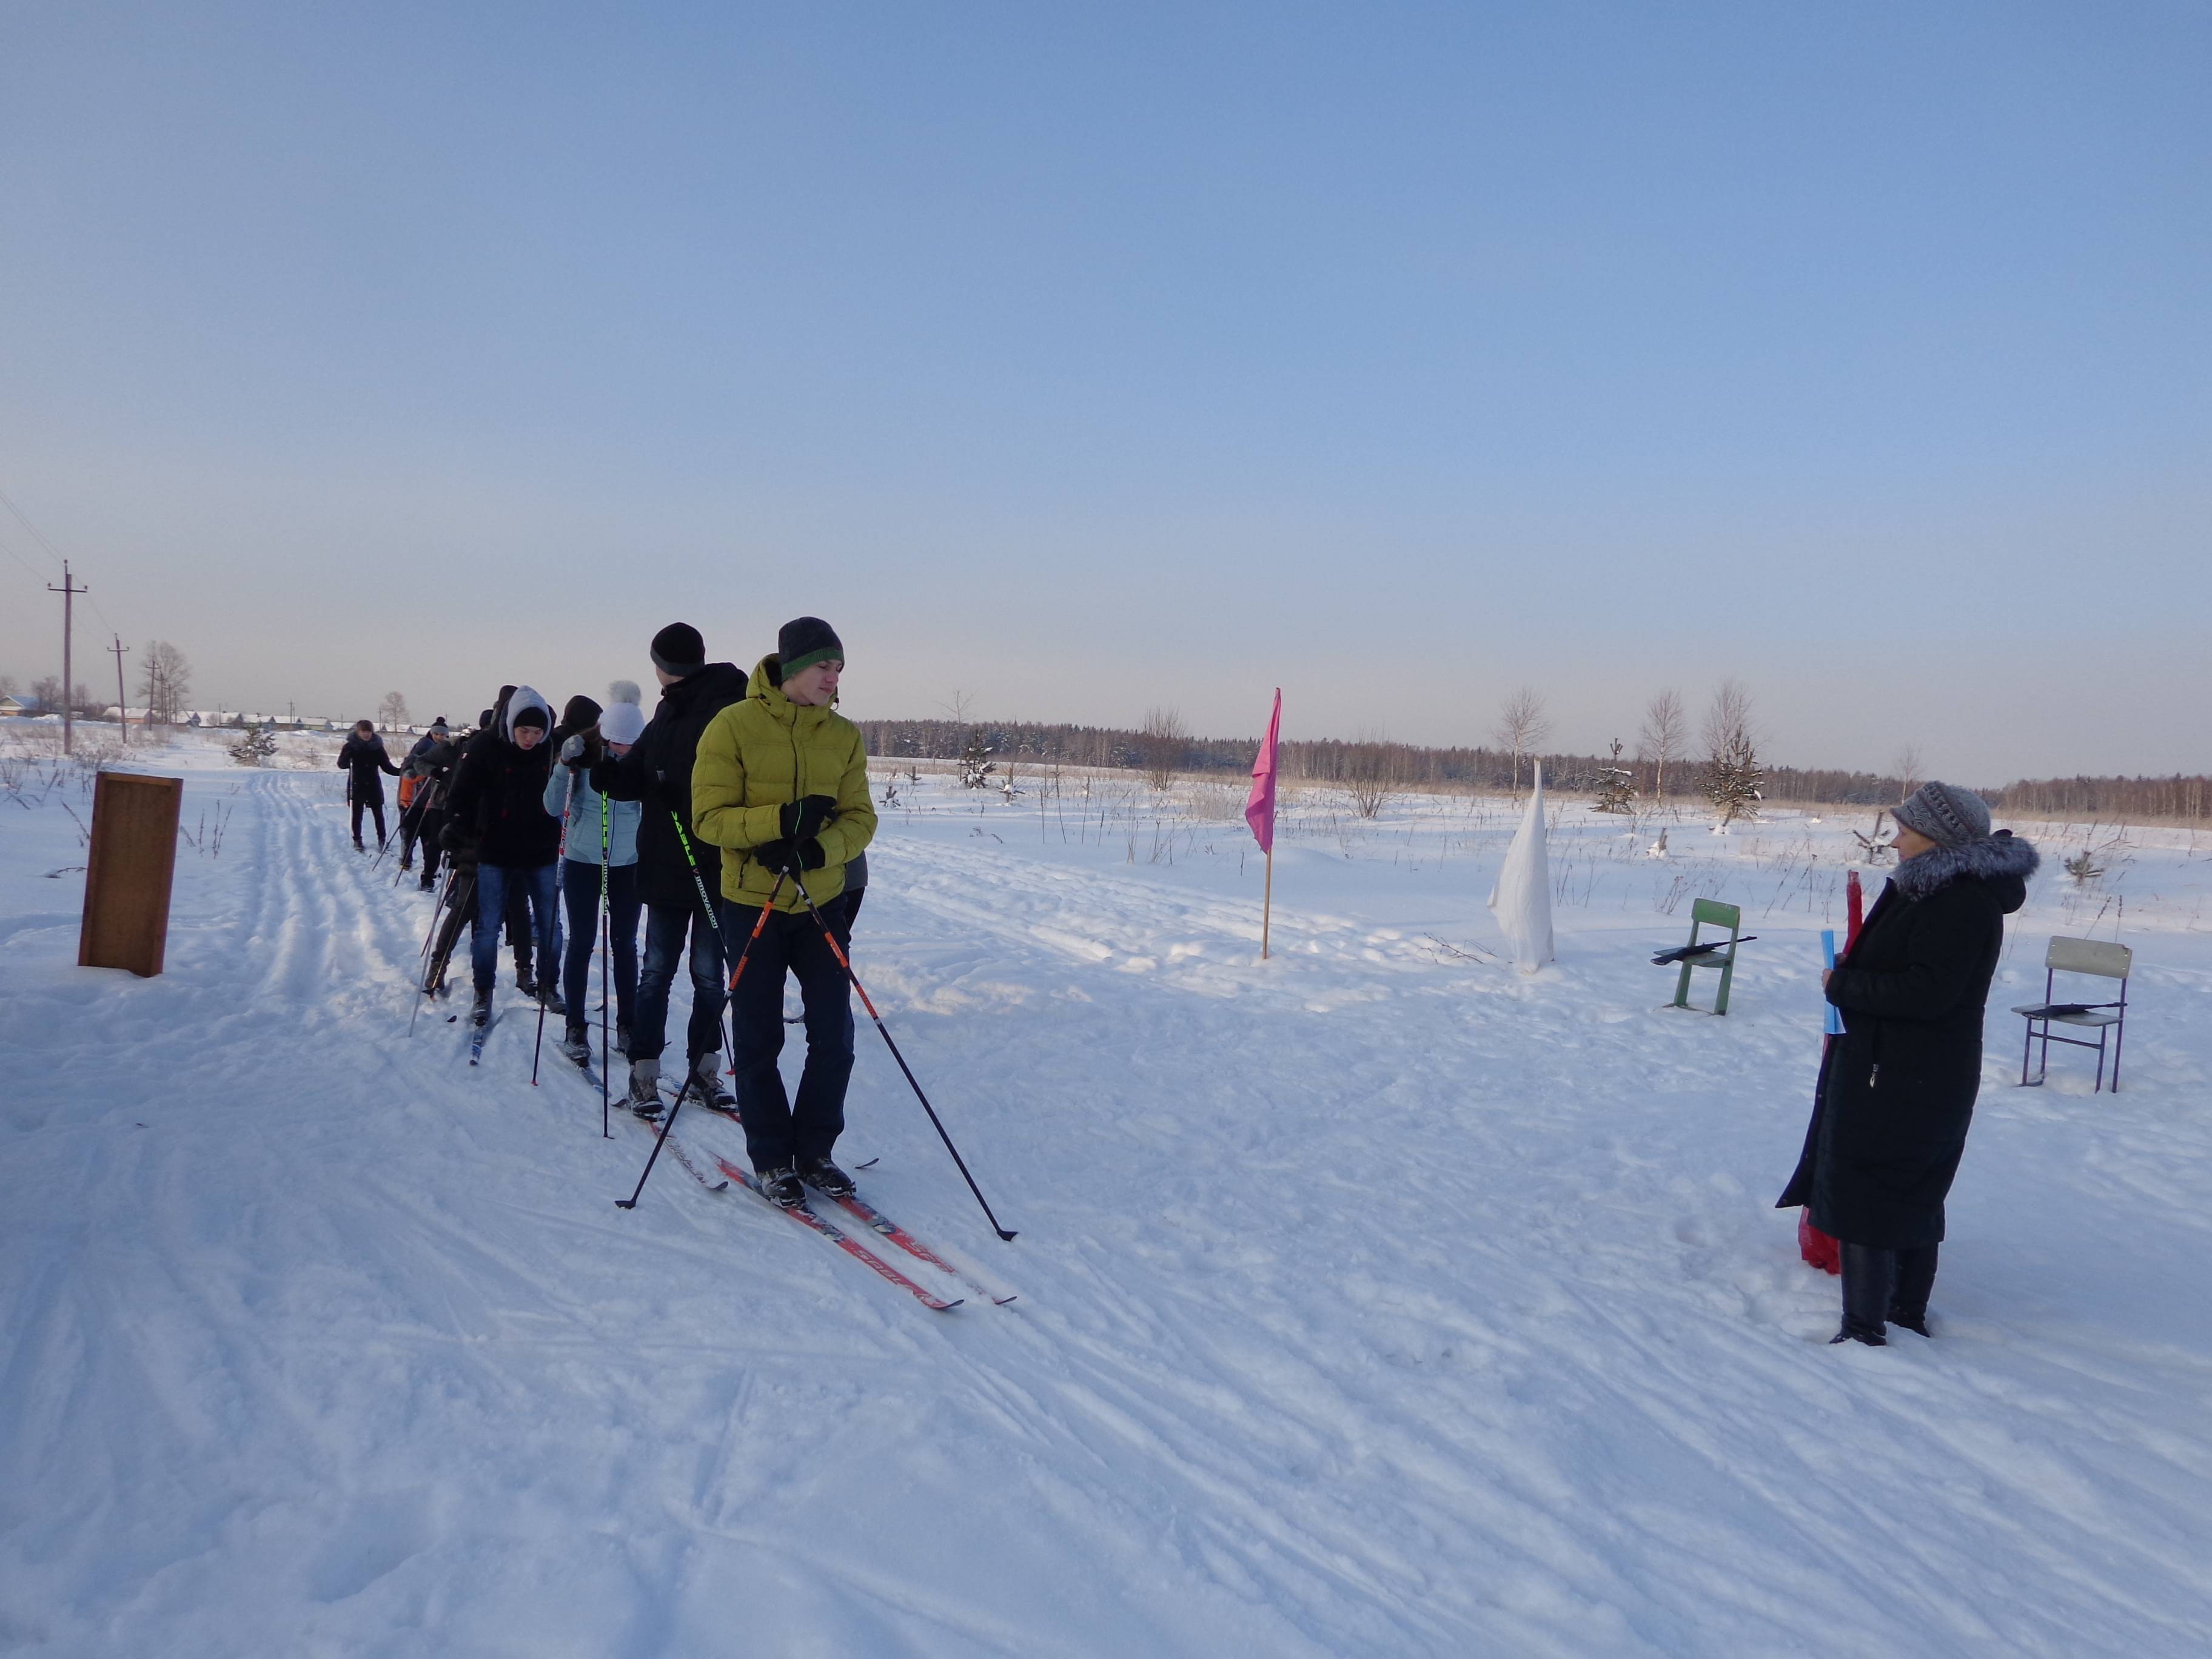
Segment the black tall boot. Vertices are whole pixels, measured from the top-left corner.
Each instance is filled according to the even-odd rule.
[[[1869,1346],[1886,1346],[1885,1319],[1889,1306],[1895,1274],[1895,1257],[1890,1250],[1845,1243],[1840,1246],[1843,1314],[1842,1327],[1831,1343],[1855,1340]]]
[[[1933,1245],[1895,1252],[1896,1276],[1887,1315],[1888,1322],[1911,1330],[1924,1338],[1932,1335],[1927,1326],[1927,1305],[1937,1267],[1938,1246]]]

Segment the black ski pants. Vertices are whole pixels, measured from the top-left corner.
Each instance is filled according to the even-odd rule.
[[[722,1046],[720,1024],[725,996],[723,963],[719,937],[696,904],[680,907],[646,904],[645,951],[639,975],[635,1009],[631,1025],[631,1059],[657,1059],[665,1048],[672,986],[679,964],[687,961],[691,994],[686,1034],[686,1066],[702,1054],[719,1052]]]
[[[562,863],[562,889],[568,928],[562,968],[562,986],[569,1025],[585,1025],[591,958],[599,942],[602,866],[565,858]],[[610,979],[617,1023],[627,1029],[633,1026],[639,976],[638,939],[641,909],[636,866],[633,863],[606,867]]]
[[[844,1127],[844,1101],[854,1057],[854,1029],[847,978],[812,914],[773,914],[751,948],[731,1002],[734,1085],[751,1164],[757,1171],[779,1169],[811,1159],[829,1158]],[[783,994],[787,973],[799,980],[808,1049],[795,1101],[787,1097],[777,1061],[784,1042]],[[760,909],[724,902],[722,929],[732,953],[743,950],[761,915]],[[841,948],[850,937],[843,924],[848,908],[838,902],[824,913],[839,930]]]
[[[356,795],[350,801],[350,823],[352,838],[357,845],[362,843],[362,821],[364,809],[374,815],[380,849],[384,846],[387,835],[383,801],[380,799],[373,802],[366,802]]]

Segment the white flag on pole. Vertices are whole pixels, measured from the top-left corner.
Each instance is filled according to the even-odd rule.
[[[1513,945],[1517,966],[1522,974],[1533,974],[1554,957],[1540,765],[1536,762],[1533,789],[1522,824],[1508,850],[1488,902],[1502,930]]]

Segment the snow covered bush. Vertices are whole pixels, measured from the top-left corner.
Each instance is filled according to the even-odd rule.
[[[278,751],[275,734],[266,726],[257,722],[249,725],[244,736],[236,743],[228,746],[228,752],[237,764],[258,767],[267,765]]]

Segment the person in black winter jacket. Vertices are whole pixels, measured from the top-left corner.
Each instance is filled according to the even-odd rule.
[[[403,870],[418,845],[423,853],[420,886],[426,890],[433,888],[441,859],[441,834],[446,820],[445,801],[452,769],[459,755],[445,720],[441,716],[411,750],[403,767],[403,778],[413,780],[413,798],[401,813],[398,828],[402,842]]]
[[[506,699],[504,710],[494,724],[471,739],[455,770],[447,799],[449,841],[458,834],[472,842],[477,854],[476,921],[472,932],[472,966],[476,999],[471,1018],[478,1025],[489,1021],[501,929],[510,891],[520,891],[528,906],[538,963],[550,969],[534,989],[550,1012],[563,1012],[550,969],[556,961],[553,916],[560,828],[544,811],[543,796],[553,757],[548,738],[553,718],[546,702],[528,686],[520,686]]]
[[[380,852],[387,838],[381,777],[385,775],[400,776],[400,769],[392,763],[372,720],[358,720],[340,750],[336,764],[338,769],[349,771],[350,829],[356,850],[366,851],[362,833],[362,819],[364,807],[373,813]]]
[[[746,696],[747,674],[729,662],[709,663],[698,630],[679,622],[655,635],[650,653],[663,692],[652,719],[625,757],[604,759],[589,772],[591,786],[611,799],[642,802],[637,839],[639,890],[647,913],[646,947],[631,1031],[629,1106],[657,1110],[671,988],[689,933],[692,1003],[687,1031],[687,1083],[701,1082],[714,1103],[735,1109],[719,1066],[725,970],[714,913],[701,907],[701,883],[711,897],[719,878],[719,858],[711,849],[701,864],[691,817],[691,777],[699,738],[714,715]]]
[[[1986,994],[2002,947],[2003,917],[2019,909],[2039,860],[2035,848],[2008,830],[1991,834],[1987,805],[1970,790],[1930,782],[1896,810],[1899,863],[1849,951],[1823,979],[1826,1000],[1841,1012],[1845,1031],[1828,1047],[1799,1164],[1777,1207],[1809,1206],[1813,1224],[1841,1242],[1843,1325],[1834,1340],[1882,1345],[1889,1322],[1927,1336],[1927,1304],[1945,1227],[1944,1202],[1960,1163],[1978,1088]]]

